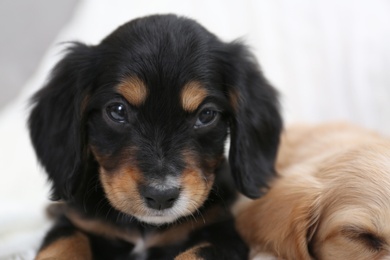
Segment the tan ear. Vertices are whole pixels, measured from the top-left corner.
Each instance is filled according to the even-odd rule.
[[[302,173],[301,168],[298,174],[291,174],[286,177],[280,177],[271,185],[271,189],[261,198],[250,203],[238,214],[237,221],[237,227],[242,236],[251,247],[251,251],[255,253],[267,252],[286,259],[311,259],[308,247],[309,243],[315,232],[318,222],[320,214],[321,184],[313,177]]]

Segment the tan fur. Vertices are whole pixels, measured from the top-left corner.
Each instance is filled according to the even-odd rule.
[[[135,148],[126,149],[120,153],[114,161],[109,154],[107,155],[99,153],[95,148],[91,146],[91,150],[100,166],[99,173],[99,178],[107,198],[111,202],[112,206],[119,210],[135,216],[143,216],[148,215],[147,208],[143,199],[138,190],[139,185],[144,183],[143,175],[137,165],[137,161],[134,155],[135,153]]]
[[[193,212],[197,209],[204,203],[208,196],[213,185],[215,177],[214,174],[210,174],[216,169],[213,169],[209,172],[203,172],[201,168],[196,164],[196,160],[191,152],[192,151],[184,151],[183,154],[186,165],[186,167],[183,171],[180,179],[182,184],[183,195],[188,198],[191,202],[187,210]]]
[[[200,260],[205,259],[198,256],[197,257],[197,253],[200,249],[211,246],[211,244],[207,243],[202,243],[202,244],[195,246],[182,253],[176,257],[175,256],[175,260]]]
[[[264,253],[270,253],[285,259],[372,259],[390,259],[390,141],[370,131],[346,124],[329,124],[316,126],[292,126],[283,134],[276,168],[281,175],[271,184],[271,188],[265,196],[242,207],[237,218],[237,226],[246,241],[251,245],[251,257]]]
[[[138,231],[121,228],[119,228],[107,222],[97,219],[93,219],[87,218],[81,215],[77,212],[69,208],[64,209],[64,213],[69,220],[78,228],[83,231],[93,234],[111,239],[120,239],[126,241],[130,243],[136,244],[137,240],[142,236]]]
[[[184,110],[188,112],[193,112],[196,110],[206,97],[208,93],[206,89],[198,82],[188,82],[183,88],[181,94],[181,103]]]
[[[121,168],[113,172],[108,172],[102,168],[100,170],[100,180],[104,189],[106,195],[109,200],[113,206],[117,209],[127,213],[128,214],[136,216],[141,216],[148,215],[146,207],[144,201],[138,191],[138,186],[143,180],[141,172],[137,168],[133,166],[132,168],[128,167]]]
[[[35,259],[37,260],[62,259],[86,259],[84,260],[92,259],[92,253],[90,249],[90,246],[88,238],[80,232],[76,232],[75,234],[69,237],[65,237],[58,240],[44,248],[39,252]]]
[[[203,179],[203,177],[198,169],[185,169],[182,174],[181,182],[183,191],[182,192],[184,197],[188,198],[190,201],[190,205],[185,209],[189,212],[193,212],[197,210],[205,201],[211,189],[214,179],[210,177],[210,180]]]
[[[148,94],[148,90],[145,84],[139,78],[133,77],[129,77],[131,78],[127,78],[120,83],[117,87],[117,89],[127,101],[131,104],[135,106],[139,106],[143,104],[144,103],[146,99]]]

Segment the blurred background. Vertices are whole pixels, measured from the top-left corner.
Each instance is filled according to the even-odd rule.
[[[238,0],[109,0],[72,0],[62,1],[40,0],[29,1],[15,0],[1,0],[0,5],[0,259],[32,259],[44,233],[50,224],[43,213],[48,201],[49,186],[32,150],[26,127],[29,97],[43,85],[52,67],[62,56],[63,42],[76,40],[91,44],[98,44],[100,40],[117,27],[127,21],[140,16],[157,13],[174,13],[194,18],[226,42],[239,38],[247,43],[257,58],[266,77],[281,92],[281,102],[286,123],[297,122],[320,122],[334,120],[350,121],[390,136],[390,1],[386,0]]]
[[[62,28],[71,17],[76,6],[77,0],[58,1],[42,0],[27,1],[19,0],[2,0],[0,3],[0,89],[0,109],[17,96],[27,80],[35,71],[43,55],[52,43]]]

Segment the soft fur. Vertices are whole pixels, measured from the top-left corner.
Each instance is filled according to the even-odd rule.
[[[246,205],[238,217],[238,229],[252,249],[252,257],[257,256],[259,260],[267,254],[286,259],[333,259],[358,260],[390,259],[390,141],[375,133],[348,124],[326,124],[317,126],[296,126],[288,128],[283,134],[277,162],[277,169],[280,175],[273,183],[269,192],[261,198]]]
[[[196,258],[213,259],[244,259],[247,254],[247,248],[235,230],[229,207],[234,201],[238,191],[251,198],[259,197],[274,175],[274,164],[282,126],[276,91],[265,80],[255,60],[245,46],[238,42],[224,43],[193,20],[171,15],[157,15],[134,20],[121,26],[95,47],[75,42],[68,48],[65,57],[56,65],[48,82],[35,96],[29,124],[33,146],[53,185],[52,199],[61,201],[57,208],[57,222],[46,237],[38,254],[38,259],[49,257],[72,259],[89,258],[171,259],[176,256],[180,259]],[[228,166],[223,154],[228,132],[231,140]]]

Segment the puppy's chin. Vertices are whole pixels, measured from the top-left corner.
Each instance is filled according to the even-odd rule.
[[[140,220],[142,222],[149,223],[147,224],[160,225],[167,224],[175,222],[177,219],[176,217],[168,215],[167,216],[161,215],[162,216],[155,215],[157,216],[147,216],[139,217],[138,220]]]

